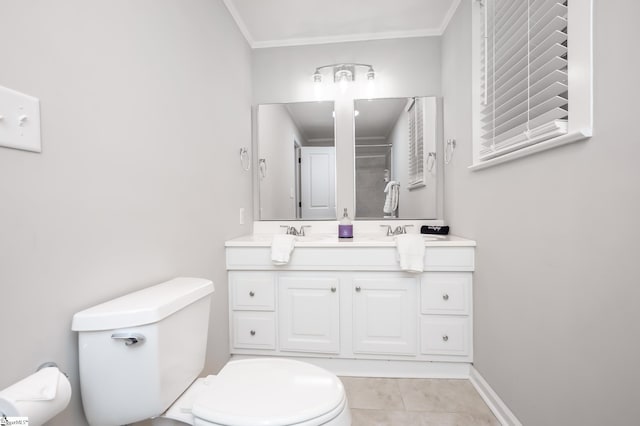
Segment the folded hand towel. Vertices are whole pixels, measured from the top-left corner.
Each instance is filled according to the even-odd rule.
[[[399,192],[399,183],[396,181],[390,181],[386,186],[384,191],[386,195],[385,199],[385,203],[383,207],[383,212],[386,214],[393,214],[396,210],[398,206]]]
[[[397,257],[399,261],[401,270],[409,272],[420,273],[424,271],[424,255],[425,251],[424,240],[421,234],[403,234],[395,236],[397,252]]]
[[[286,234],[276,234],[273,238],[271,248],[271,258],[273,263],[277,265],[283,265],[289,262],[290,255],[292,251],[293,251],[296,239],[295,236]]]

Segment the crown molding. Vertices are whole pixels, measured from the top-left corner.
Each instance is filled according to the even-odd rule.
[[[407,38],[433,36],[442,36],[442,31],[426,29],[424,30],[398,31],[375,33],[367,33],[320,37],[275,40],[254,42],[251,46],[254,49],[280,47],[286,47],[308,45],[314,45],[338,43],[388,39]]]
[[[461,0],[455,0],[447,12],[441,26],[439,30],[441,36],[445,31],[458,8],[461,2]]]
[[[251,48],[254,48],[255,43],[252,36],[247,27],[236,8],[232,0],[222,0],[225,6],[235,22],[238,28]]]

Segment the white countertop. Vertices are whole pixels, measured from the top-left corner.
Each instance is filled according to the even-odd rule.
[[[352,239],[340,239],[334,234],[311,233],[303,237],[297,237],[296,247],[324,247],[328,248],[335,247],[345,248],[350,247],[393,247],[396,245],[394,236],[386,236],[382,233],[356,234]],[[477,242],[453,235],[442,235],[422,234],[426,247],[475,247]],[[270,247],[273,239],[273,233],[256,233],[232,239],[225,242],[225,247]]]

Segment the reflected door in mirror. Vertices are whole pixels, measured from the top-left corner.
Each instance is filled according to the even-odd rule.
[[[335,190],[335,147],[301,147],[301,163],[300,167],[301,183],[301,219],[336,219]]]

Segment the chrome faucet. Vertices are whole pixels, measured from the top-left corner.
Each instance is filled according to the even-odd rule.
[[[312,226],[306,225],[304,225],[300,226],[300,230],[296,230],[295,226],[284,225],[280,225],[281,228],[286,228],[286,234],[290,235],[299,236],[305,236],[305,233],[304,228],[308,228]]]
[[[394,229],[389,225],[379,225],[382,227],[386,227],[387,229],[386,235],[389,236],[393,236],[402,234],[406,234],[407,232],[406,228],[408,227],[412,227],[414,225],[409,224],[407,225],[399,225]]]

